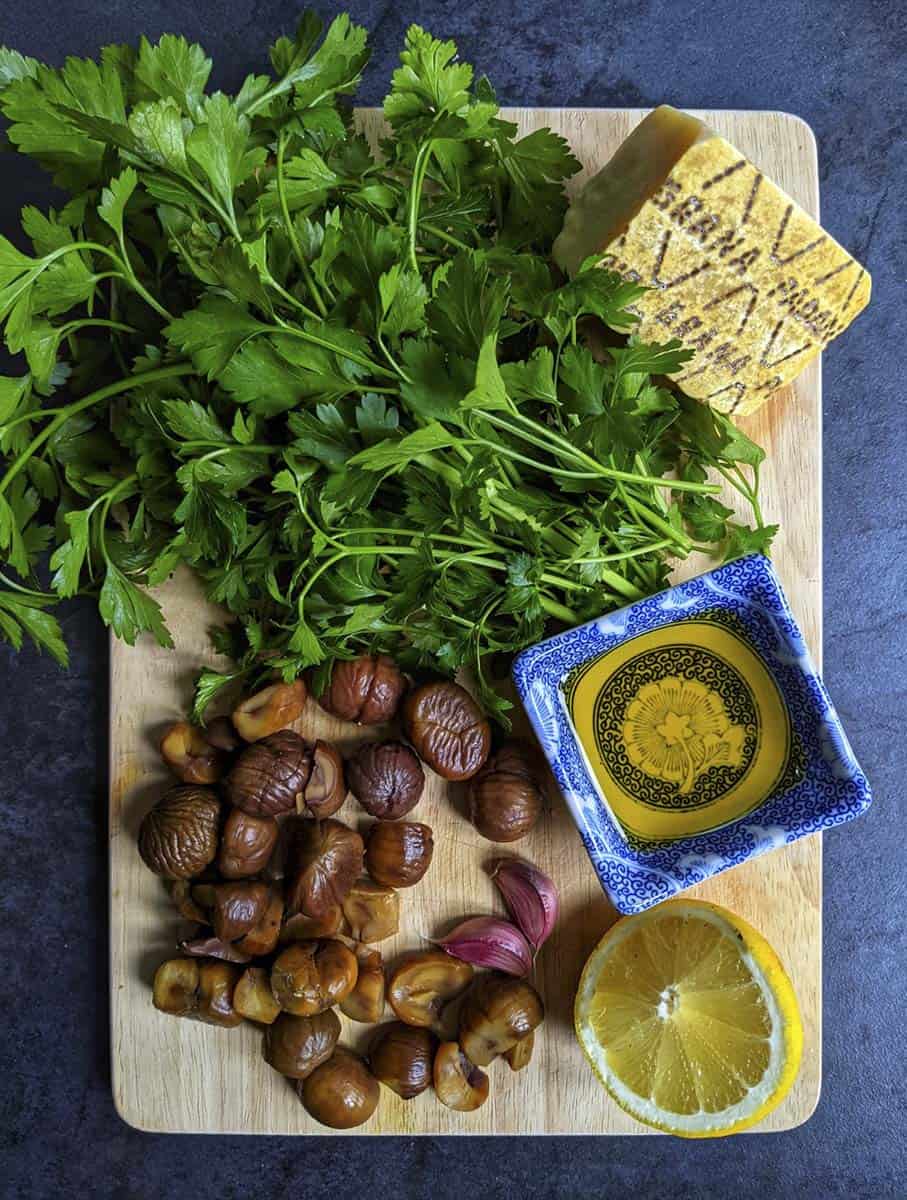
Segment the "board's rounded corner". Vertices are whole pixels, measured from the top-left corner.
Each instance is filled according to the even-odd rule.
[[[818,143],[815,131],[810,123],[800,115],[784,110],[772,110],[773,114],[783,119],[796,127],[803,138],[815,161],[818,162]]]
[[[141,1134],[151,1134],[165,1132],[156,1126],[146,1123],[139,1114],[131,1111],[127,1103],[117,1090],[115,1083],[111,1088],[111,1095],[113,1106],[117,1116],[127,1127]]]
[[[818,1109],[822,1095],[823,1080],[821,1075],[817,1078],[815,1091],[807,1099],[807,1105],[805,1109],[797,1113],[796,1118],[790,1122],[765,1131],[771,1135],[788,1134],[800,1129],[811,1121]],[[757,1125],[752,1132],[761,1132]]]

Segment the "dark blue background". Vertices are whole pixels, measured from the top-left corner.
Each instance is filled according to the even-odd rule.
[[[907,1192],[904,996],[905,934],[904,778],[907,550],[904,285],[905,273],[907,9],[901,0],[754,0],[726,4],[710,0],[541,0],[348,5],[350,12],[373,31],[374,54],[361,99],[379,102],[411,19],[459,43],[462,56],[490,75],[504,104],[650,106],[666,100],[685,107],[783,109],[807,119],[819,138],[823,224],[867,265],[874,278],[873,306],[824,358],[826,677],[877,798],[867,817],[825,837],[825,1088],[816,1116],[797,1132],[704,1144],[661,1139],[345,1140],[171,1138],[134,1133],[114,1113],[109,1091],[105,858],[107,637],[89,606],[70,606],[64,620],[74,659],[68,675],[32,652],[2,653],[0,804],[3,852],[0,995],[0,1136],[7,1144],[0,1194],[11,1197],[207,1198],[267,1195],[352,1196],[377,1188],[398,1200],[417,1196],[674,1197],[903,1197]],[[101,44],[174,31],[201,42],[215,58],[214,83],[233,89],[248,70],[264,68],[267,43],[294,23],[297,10],[289,2],[135,0],[2,0],[0,39],[55,65],[67,54],[93,55]],[[45,178],[25,160],[3,156],[0,231],[15,235],[19,206],[50,200]]]

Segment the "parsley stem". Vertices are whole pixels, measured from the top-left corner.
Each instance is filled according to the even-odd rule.
[[[27,462],[54,434],[71,417],[111,397],[145,384],[195,373],[195,367],[190,363],[177,363],[167,366],[136,374],[101,388],[57,411],[56,415],[13,462],[0,480],[0,496],[4,493],[11,482],[24,468]]]
[[[276,167],[276,179],[278,196],[285,227],[290,244],[311,295],[322,318],[326,318],[328,311],[317,285],[312,271],[302,251],[296,230],[290,215],[286,196],[283,170],[286,141],[286,129],[281,129],[278,139],[278,145]]]
[[[412,269],[418,274],[419,266],[416,250],[418,223],[418,217],[424,180],[434,143],[433,139],[429,139],[422,144],[417,152],[413,168],[408,205],[408,255]]]
[[[327,350],[341,357],[357,363],[369,369],[373,374],[392,379],[396,378],[395,374],[367,357],[345,347],[337,345],[319,335],[284,322],[278,319],[280,325],[273,327],[273,332],[294,337]]]
[[[431,235],[448,244],[460,250],[469,251],[474,248],[442,230],[434,225],[423,221],[420,222],[421,228]]]
[[[580,619],[577,613],[568,607],[552,599],[546,595],[543,594],[539,597],[542,608],[551,616],[569,625],[576,625],[580,623]]]
[[[10,588],[25,595],[38,599],[53,601],[55,604],[60,598],[53,593],[47,593],[28,588],[7,577],[3,572],[0,572],[0,583],[4,584]]]

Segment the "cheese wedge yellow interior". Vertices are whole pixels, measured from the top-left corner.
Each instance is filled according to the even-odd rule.
[[[663,105],[647,116],[573,203],[554,247],[555,260],[572,275],[589,256],[600,256],[601,265],[652,288],[634,306],[641,319],[636,331],[644,341],[663,342],[675,336],[697,353],[674,378],[683,390],[723,411],[744,414],[757,410],[773,391],[791,381],[868,303],[872,283],[865,269],[740,151],[698,119]]]

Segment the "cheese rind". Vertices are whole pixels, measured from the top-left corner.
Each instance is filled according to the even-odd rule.
[[[732,145],[700,122],[699,136],[675,155],[669,168],[653,159],[647,187],[621,191],[615,168],[627,144],[637,138],[637,154],[665,124],[664,108],[649,115],[604,169],[590,181],[569,213],[554,255],[571,272],[589,255],[601,254],[601,265],[652,288],[632,306],[641,318],[636,332],[646,341],[663,342],[675,336],[697,353],[674,378],[682,390],[722,411],[744,414],[757,410],[773,391],[791,381],[868,303],[872,283],[867,272],[805,212]],[[599,236],[604,228],[610,230],[607,244]]]

